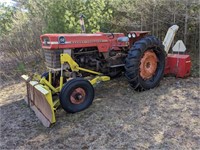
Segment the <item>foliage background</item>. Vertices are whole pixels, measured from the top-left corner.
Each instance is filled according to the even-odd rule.
[[[116,0],[35,0],[12,0],[11,6],[4,3],[0,3],[0,48],[1,82],[8,80],[16,80],[14,77],[18,76],[23,73],[33,71],[33,72],[39,69],[44,71],[44,66],[42,60],[42,52],[39,38],[42,33],[80,33],[81,30],[79,22],[79,18],[80,14],[84,14],[86,18],[85,17],[86,33],[94,33],[98,31],[105,32],[121,32],[125,33],[131,30],[149,30],[154,35],[163,40],[164,37],[169,26],[173,24],[178,24],[180,28],[175,40],[180,39],[184,41],[188,50],[186,51],[192,56],[193,64],[193,76],[199,76],[199,64],[200,34],[200,4],[199,0],[122,0],[124,1]]]

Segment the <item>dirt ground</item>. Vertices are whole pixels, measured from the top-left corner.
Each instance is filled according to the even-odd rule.
[[[173,77],[165,77],[157,88],[147,91],[139,93],[132,90],[123,76],[119,78],[96,86],[96,95],[93,104],[87,109],[81,112],[74,114],[65,113],[61,108],[56,112],[57,118],[57,123],[50,128],[45,128],[36,117],[32,110],[27,107],[23,99],[26,94],[25,83],[19,83],[14,85],[1,88],[0,95],[1,134],[0,149],[83,149],[170,149],[200,149],[200,89],[200,78],[177,79]]]

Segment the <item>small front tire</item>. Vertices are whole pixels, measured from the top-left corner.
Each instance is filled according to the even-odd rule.
[[[60,103],[62,107],[66,112],[75,113],[83,110],[87,108],[92,104],[94,97],[94,89],[90,82],[82,78],[74,78],[67,82],[63,87],[60,94]]]

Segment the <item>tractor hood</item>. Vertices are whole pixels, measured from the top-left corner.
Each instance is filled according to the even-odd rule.
[[[89,34],[47,34],[41,35],[40,39],[42,44],[42,48],[51,50],[62,49],[69,49],[87,47],[98,47],[98,49],[102,52],[106,51],[110,48],[111,44],[111,41],[116,41],[117,43],[117,39],[120,37],[124,37],[124,34],[122,33],[103,33],[99,32],[101,33]]]

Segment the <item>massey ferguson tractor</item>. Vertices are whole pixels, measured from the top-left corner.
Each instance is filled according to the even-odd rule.
[[[31,76],[23,75],[23,79],[25,79],[27,87],[27,104],[31,107],[42,122],[44,126],[49,127],[51,124],[56,122],[55,111],[60,105],[66,112],[75,113],[83,110],[89,107],[92,103],[95,95],[93,86],[103,81],[107,81],[123,73],[134,90],[141,91],[152,89],[158,85],[164,74],[168,74],[172,73],[180,77],[189,76],[191,63],[189,55],[168,54],[172,42],[175,34],[179,27],[175,25],[169,29],[167,34],[163,43],[154,36],[149,35],[150,32],[146,31],[131,31],[125,35],[124,33],[102,33],[102,32],[91,34],[81,33],[83,34],[45,34],[40,37],[41,42],[44,53],[46,66],[48,71],[41,75],[35,73]]]

